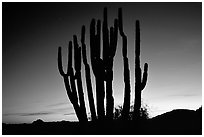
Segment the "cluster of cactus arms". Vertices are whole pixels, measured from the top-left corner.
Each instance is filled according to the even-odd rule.
[[[123,106],[122,117],[124,120],[128,120],[130,108],[130,95],[131,91],[130,82],[130,73],[127,55],[127,37],[123,31],[122,12],[122,8],[119,8],[118,13],[118,19],[115,19],[113,27],[108,28],[107,12],[107,8],[104,8],[103,21],[102,26],[100,20],[92,19],[90,26],[90,50],[91,66],[93,73],[95,77],[96,89],[96,109],[95,106],[91,78],[90,67],[87,60],[85,38],[85,26],[82,26],[81,33],[81,47],[79,46],[76,34],[73,37],[73,41],[74,42],[70,41],[68,47],[68,59],[67,72],[65,73],[63,69],[62,62],[61,47],[59,47],[58,52],[58,68],[60,73],[64,80],[66,91],[67,89],[67,94],[73,106],[77,116],[79,122],[88,122],[85,104],[81,73],[81,68],[82,60],[85,67],[85,72],[86,84],[87,92],[91,115],[91,120],[94,121],[99,120],[99,121],[107,119],[112,121],[113,117],[114,103],[112,81],[113,83],[113,63],[116,52],[117,47],[118,35],[118,30],[122,40],[122,51],[124,67],[124,81],[125,85],[124,92],[124,102]],[[141,82],[140,56],[140,40],[139,21],[136,21],[136,55],[135,60],[136,69],[135,101],[134,108],[135,118],[138,114],[141,106],[141,92],[144,88],[146,84],[147,80],[147,64],[145,64],[143,78]],[[72,62],[72,42],[74,46],[74,67],[73,69]],[[101,56],[101,39],[103,46],[103,51]],[[103,105],[106,98],[106,107]],[[101,34],[101,25],[102,27],[102,37]]]
[[[113,114],[114,102],[112,85],[113,77],[113,62],[116,51],[117,46],[118,34],[118,21],[116,18],[114,22],[114,27],[111,27],[109,32],[107,18],[107,8],[104,8],[104,18],[102,28],[103,49],[102,59],[100,56],[100,52],[101,48],[100,44],[101,36],[100,37],[101,29],[101,22],[99,19],[96,26],[95,23],[95,19],[92,19],[92,21],[90,27],[90,47],[91,61],[92,69],[96,79],[96,91],[97,105],[97,109],[98,119],[100,120],[104,120],[105,114],[104,104],[105,94],[106,92],[106,118],[109,120],[113,119]],[[95,30],[96,30],[96,34],[95,35]]]
[[[72,103],[77,116],[80,122],[86,122],[87,120],[86,110],[85,105],[83,91],[81,77],[81,48],[78,46],[76,36],[74,36],[74,59],[75,63],[74,64],[74,68],[73,70],[72,63],[72,41],[69,42],[68,53],[68,61],[67,72],[65,73],[62,66],[62,60],[61,51],[61,47],[58,48],[58,68],[60,73],[64,80],[65,86],[67,93],[68,96],[71,102]],[[77,84],[78,88],[76,90],[75,80],[77,80]],[[75,73],[74,75],[74,70],[75,68]],[[79,95],[79,99],[78,97]]]
[[[100,39],[101,33],[100,35],[101,27],[101,22],[99,19],[97,22],[97,31],[95,35],[95,25],[96,27],[95,19],[92,19],[90,27],[90,45],[91,63],[92,69],[95,76],[96,86],[96,99],[97,109],[98,119],[101,120],[105,118],[105,111],[104,107],[105,91],[104,86],[105,72],[104,68],[103,61],[100,57],[100,43],[101,37]]]

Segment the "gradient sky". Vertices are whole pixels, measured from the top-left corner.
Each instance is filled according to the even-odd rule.
[[[134,81],[134,54],[135,20],[139,18],[141,26],[141,61],[142,69],[145,62],[149,63],[148,80],[147,84],[142,93],[143,102],[149,106],[149,112],[152,117],[170,110],[179,108],[188,109],[196,109],[200,107],[202,103],[202,25],[202,2],[196,3],[42,3],[2,3],[2,30],[2,55],[2,74],[3,78],[2,83],[2,121],[8,123],[18,123],[31,122],[39,118],[45,121],[77,120],[72,105],[67,97],[64,85],[63,80],[58,71],[57,64],[57,52],[58,46],[62,46],[64,67],[66,68],[67,45],[75,33],[80,39],[81,26],[86,25],[86,35],[87,53],[89,56],[89,26],[92,18],[102,19],[104,6],[108,8],[108,20],[109,26],[113,25],[114,18],[117,18],[117,11],[119,7],[123,7],[123,14],[124,30],[128,37],[128,54],[131,73],[131,86],[132,92],[131,101],[133,101]],[[114,81],[113,85],[115,102],[115,106],[119,105],[123,103],[123,91],[124,87],[123,78],[123,64],[121,48],[121,37],[118,38],[118,46],[114,62]],[[85,94],[85,98],[87,109],[88,107],[86,90],[84,90]],[[83,80],[84,89],[86,88],[85,83]],[[84,69],[82,72],[84,80]],[[94,77],[92,78],[94,88]]]

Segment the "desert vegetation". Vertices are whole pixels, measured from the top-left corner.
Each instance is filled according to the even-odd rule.
[[[65,87],[69,98],[75,110],[78,120],[83,123],[88,121],[87,116],[87,111],[85,107],[84,98],[84,92],[82,84],[81,72],[81,68],[82,60],[85,67],[86,84],[92,121],[102,121],[106,120],[109,121],[113,120],[114,107],[113,86],[112,88],[113,76],[113,63],[115,54],[117,49],[118,33],[119,33],[122,39],[122,51],[124,71],[124,81],[125,85],[124,90],[124,98],[123,107],[121,115],[123,120],[128,120],[130,111],[130,96],[131,92],[130,77],[130,72],[128,59],[127,54],[128,43],[126,35],[123,28],[122,8],[118,8],[118,18],[114,19],[114,25],[108,29],[107,12],[107,8],[104,8],[103,21],[94,19],[91,20],[90,27],[90,50],[91,66],[88,62],[87,59],[85,39],[85,26],[82,26],[81,33],[81,42],[79,47],[78,41],[76,35],[73,36],[73,40],[69,42],[68,49],[68,57],[67,70],[68,71],[64,72],[62,62],[61,47],[59,47],[58,52],[58,68],[60,73],[64,80]],[[140,117],[141,101],[141,93],[145,86],[147,82],[148,68],[148,64],[145,62],[143,74],[142,76],[142,70],[140,66],[140,27],[139,20],[136,20],[135,25],[135,99],[134,104],[133,119],[137,121]],[[90,70],[91,68],[95,77],[96,93],[96,106],[94,102],[92,83]],[[72,63],[72,47],[74,47],[74,63]],[[100,45],[102,40],[102,46]],[[102,56],[101,53],[101,48],[102,49]],[[103,102],[106,100],[106,103]]]

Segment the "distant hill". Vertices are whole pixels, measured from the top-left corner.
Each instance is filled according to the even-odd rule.
[[[202,108],[200,108],[195,111],[193,110],[179,109],[168,112],[150,119],[143,120],[139,121],[126,121],[126,122],[118,120],[112,121],[113,122],[104,121],[104,123],[100,123],[89,122],[85,125],[81,125],[77,122],[69,122],[65,121],[59,122],[44,122],[41,120],[37,120],[30,124],[3,124],[2,129],[3,136],[7,134],[10,135],[35,135],[33,134],[40,135],[62,135],[60,134],[69,135],[84,135],[82,134],[90,135],[88,134],[95,135],[122,135],[120,134],[127,135],[139,135],[137,134],[146,135],[202,135]]]
[[[168,133],[177,134],[196,134],[194,133],[202,134],[202,108],[199,108],[199,109],[195,111],[193,110],[179,109],[168,112],[161,115],[159,115],[151,119],[150,120],[150,124],[148,125],[153,126],[154,126],[154,130],[151,130],[152,133],[156,132],[162,134]],[[150,127],[148,128],[152,129]],[[159,129],[160,131],[160,132],[158,131]]]

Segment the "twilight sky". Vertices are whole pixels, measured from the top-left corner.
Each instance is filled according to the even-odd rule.
[[[102,19],[104,6],[108,8],[108,24],[112,27],[114,19],[117,15],[118,8],[122,6],[123,12],[123,19],[124,31],[128,38],[128,54],[131,73],[131,86],[132,92],[131,101],[134,101],[134,56],[135,20],[139,18],[141,26],[141,61],[142,69],[145,62],[149,63],[148,78],[148,82],[142,93],[143,102],[149,106],[151,117],[171,110],[180,108],[187,109],[196,109],[200,107],[202,103],[202,6],[202,2],[190,3],[123,3],[25,3],[2,3],[2,14],[2,74],[2,121],[8,123],[29,123],[39,118],[45,121],[77,120],[72,105],[67,97],[64,85],[63,80],[58,71],[57,64],[57,52],[58,46],[62,46],[64,67],[66,69],[67,46],[73,35],[76,34],[79,40],[82,25],[86,25],[86,34],[87,54],[89,56],[89,27],[92,18]],[[114,62],[114,81],[113,86],[114,92],[115,106],[123,104],[123,91],[124,87],[123,78],[123,64],[121,46],[121,38],[119,35],[117,51]],[[89,108],[87,100],[85,81],[83,81],[86,105]],[[95,87],[94,77],[92,77],[93,87]],[[84,69],[82,72],[84,80]]]

